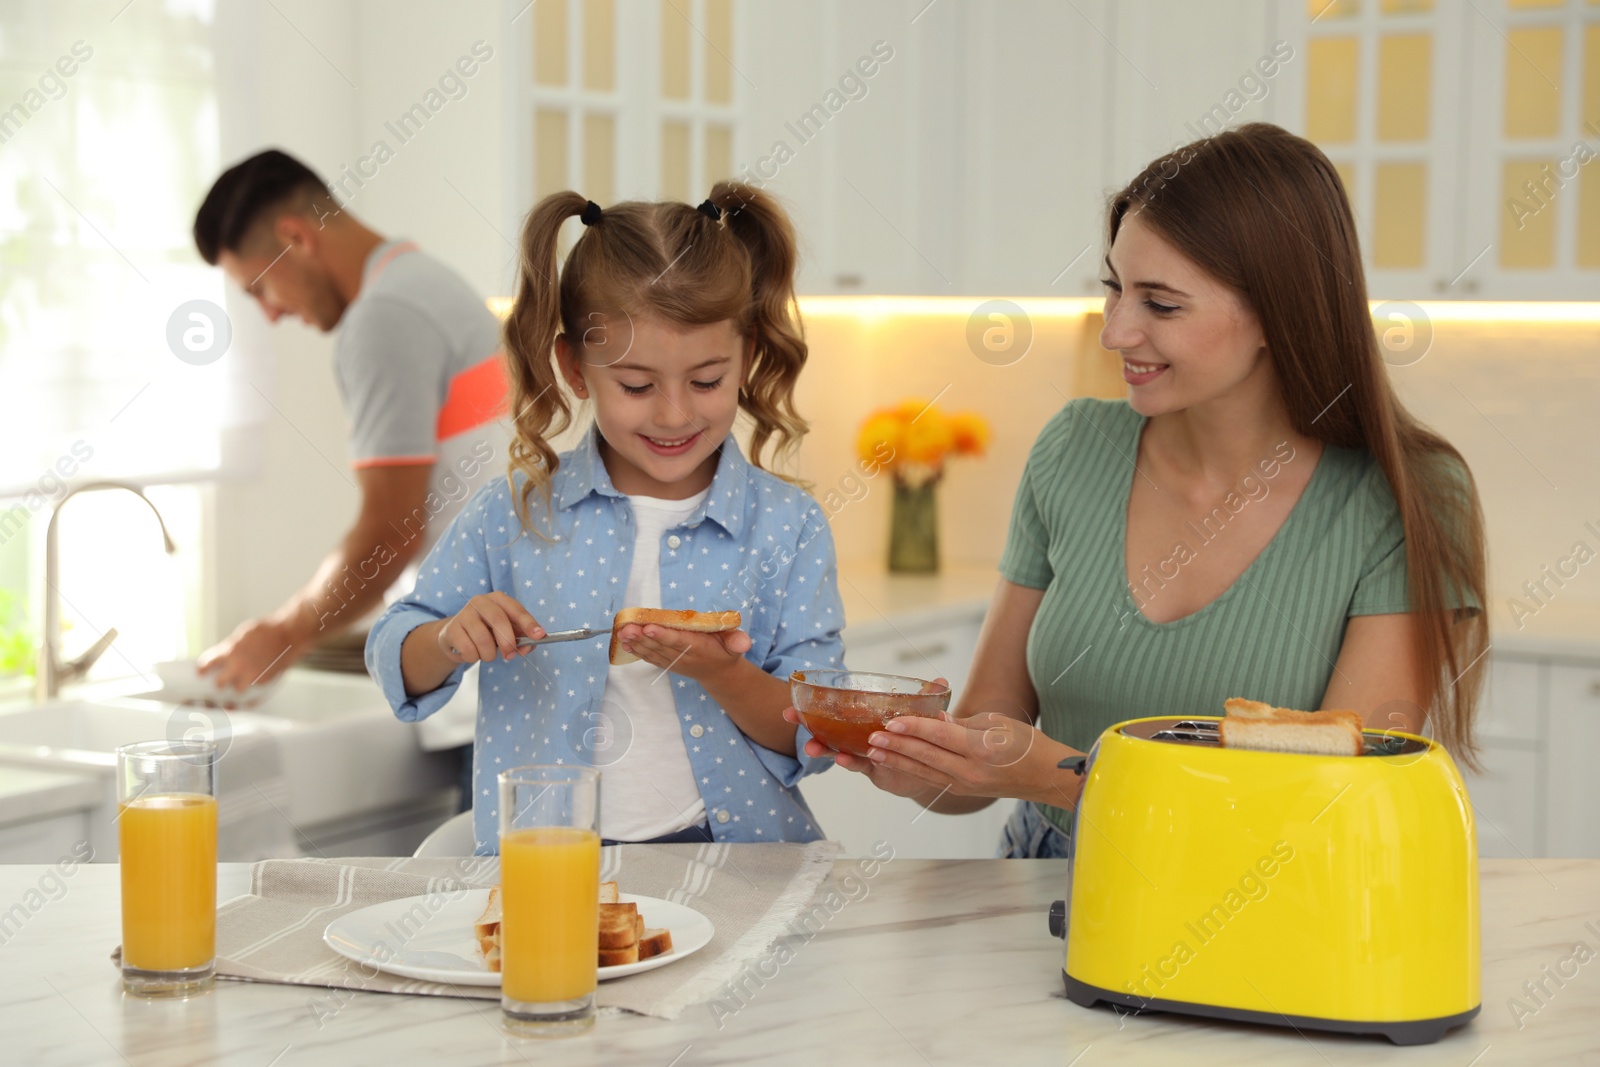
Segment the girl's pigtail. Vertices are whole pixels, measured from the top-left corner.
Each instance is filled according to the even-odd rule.
[[[568,218],[582,214],[588,202],[583,196],[571,191],[553,194],[540,201],[527,216],[521,237],[514,305],[502,331],[511,385],[511,418],[515,433],[509,448],[508,482],[513,488],[516,512],[524,529],[547,536],[530,518],[529,499],[536,488],[542,493],[547,516],[551,501],[552,479],[560,460],[548,441],[570,426],[572,413],[554,362],[554,341],[562,327],[561,303],[556,252],[560,228]],[[526,479],[518,492],[513,477],[520,470]]]
[[[774,457],[785,457],[796,448],[809,427],[794,408],[793,392],[808,352],[800,322],[794,288],[797,253],[796,237],[786,214],[773,198],[742,182],[723,181],[714,186],[709,202],[722,211],[722,222],[747,251],[751,262],[754,315],[748,330],[753,341],[753,355],[740,390],[739,403],[754,419],[750,453],[751,462],[767,470],[761,456],[768,441],[775,442]]]

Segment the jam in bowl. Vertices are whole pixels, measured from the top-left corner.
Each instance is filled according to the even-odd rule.
[[[865,757],[870,751],[867,738],[893,719],[905,715],[939,718],[947,711],[952,696],[948,684],[901,676],[837,670],[794,671],[790,678],[791,699],[804,725],[818,741],[838,751]]]

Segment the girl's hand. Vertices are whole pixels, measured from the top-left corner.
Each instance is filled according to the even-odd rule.
[[[506,660],[533,652],[533,646],[518,647],[517,642],[519,635],[537,639],[545,636],[545,629],[519,602],[499,591],[475,596],[436,633],[439,650],[454,664],[494,660],[497,655]]]
[[[660,669],[695,679],[703,684],[740,662],[751,646],[751,638],[742,630],[708,633],[680,630],[655,624],[630,623],[623,626],[616,635],[619,646]]]

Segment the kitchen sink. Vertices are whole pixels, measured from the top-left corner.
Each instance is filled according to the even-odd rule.
[[[169,706],[121,706],[117,704],[67,700],[0,713],[0,759],[29,762],[65,762],[114,768],[118,746],[139,742],[167,738],[182,740],[189,725]],[[268,724],[230,715],[232,733],[239,736],[269,728]]]
[[[367,675],[293,669],[285,673],[269,694],[258,703],[252,703],[242,709],[243,713],[303,723],[317,723],[357,716],[379,714],[392,720],[392,712],[375,683]],[[165,703],[161,690],[133,694],[127,699]]]
[[[376,683],[368,675],[297,668],[285,672],[275,689],[259,703],[228,715],[237,733],[239,722],[268,724],[280,753],[281,767],[288,786],[285,812],[308,850],[343,848],[341,841],[360,838],[360,825],[404,818],[407,811],[425,811],[416,818],[430,822],[424,832],[454,810],[446,796],[442,816],[437,813],[441,793],[456,783],[454,759],[447,754],[422,751],[415,725],[398,721]],[[213,709],[178,707],[177,711],[198,724],[219,714]],[[130,697],[128,703],[147,703],[173,711],[174,705],[161,703],[157,692]]]
[[[115,857],[115,751],[119,745],[155,739],[213,739],[224,752],[217,768],[224,816],[218,832],[226,840],[230,807],[240,828],[235,851],[260,846],[266,856],[288,847],[310,855],[408,853],[426,832],[454,812],[455,759],[449,754],[422,751],[414,725],[397,721],[377,685],[367,676],[293,668],[269,697],[247,710],[233,711],[162,701],[158,692],[70,699],[0,712],[0,763],[95,772],[103,782],[103,801],[90,819],[96,856]]]

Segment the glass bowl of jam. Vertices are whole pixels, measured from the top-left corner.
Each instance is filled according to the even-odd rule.
[[[939,718],[948,710],[952,692],[947,684],[903,676],[838,670],[808,670],[792,672],[790,679],[791,699],[804,725],[818,741],[838,751],[865,757],[869,752],[868,737],[896,717],[906,715]]]

